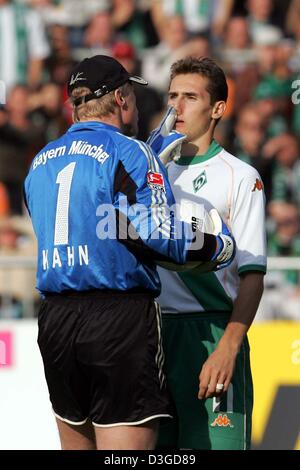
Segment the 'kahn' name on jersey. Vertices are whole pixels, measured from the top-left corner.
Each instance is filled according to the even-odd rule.
[[[76,247],[74,246],[67,246],[58,248],[56,247],[50,250],[46,249],[42,250],[42,263],[44,272],[50,268],[62,268],[63,264],[65,264],[68,266],[75,266],[77,263],[79,266],[88,265],[89,261],[88,246],[86,245],[80,245]]]

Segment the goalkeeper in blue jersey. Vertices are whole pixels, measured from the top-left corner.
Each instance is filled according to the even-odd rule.
[[[160,333],[160,311],[154,299],[160,292],[160,282],[154,260],[182,264],[195,261],[214,261],[216,268],[230,262],[234,254],[234,242],[226,228],[217,236],[195,232],[189,224],[177,221],[171,208],[174,201],[164,168],[147,145],[124,135],[135,135],[137,128],[137,113],[133,84],[147,85],[143,78],[130,76],[118,62],[107,56],[95,56],[81,62],[74,70],[68,82],[68,92],[73,105],[74,124],[62,137],[43,148],[34,159],[25,182],[25,198],[38,242],[37,287],[44,299],[39,314],[39,330],[38,341],[44,364],[46,379],[63,449],[151,449],[155,446],[158,418],[171,417],[163,369],[163,356]]]

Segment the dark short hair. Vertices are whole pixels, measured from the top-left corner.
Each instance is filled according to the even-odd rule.
[[[211,105],[218,101],[227,101],[228,95],[228,87],[224,71],[218,66],[214,60],[206,57],[197,58],[193,57],[188,57],[175,62],[171,67],[171,77],[170,75],[171,82],[177,75],[188,74],[197,74],[208,79],[208,83],[207,90],[211,98]]]

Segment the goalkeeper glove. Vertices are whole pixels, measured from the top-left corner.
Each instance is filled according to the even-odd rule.
[[[227,226],[222,219],[216,209],[210,209],[209,213],[213,226],[212,233],[217,237],[219,246],[217,251],[214,256],[212,260],[217,263],[216,270],[221,269],[230,265],[235,255],[235,243],[234,239]]]
[[[158,128],[154,129],[150,134],[147,143],[158,156],[163,164],[165,166],[170,160],[174,159],[179,158],[181,149],[182,142],[185,140],[186,136],[175,131],[173,129],[177,116],[176,112],[174,108],[169,108],[167,112],[161,122]]]

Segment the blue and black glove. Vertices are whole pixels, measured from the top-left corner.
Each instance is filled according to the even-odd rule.
[[[167,112],[163,118],[158,128],[154,129],[150,134],[147,143],[152,149],[159,158],[164,166],[170,161],[174,159],[179,158],[181,149],[182,142],[185,140],[186,136],[173,130],[173,129],[177,116],[176,112],[174,108],[169,108]]]
[[[235,241],[229,229],[221,217],[216,209],[211,209],[208,214],[212,222],[212,228],[204,227],[204,232],[213,234],[217,237],[219,244],[219,248],[213,257],[212,261],[216,262],[215,271],[226,267],[230,265],[234,258],[236,246]]]

